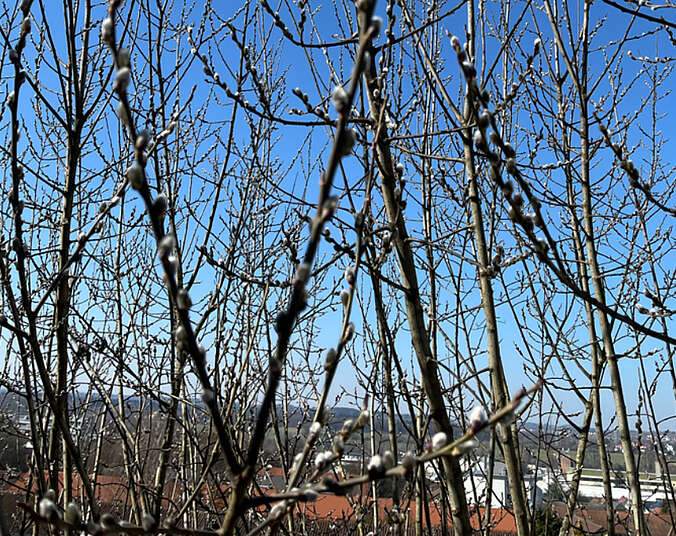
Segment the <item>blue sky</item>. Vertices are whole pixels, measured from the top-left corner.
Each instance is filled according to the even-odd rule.
[[[661,98],[656,107],[658,138],[663,145],[658,167],[645,140],[651,123],[649,71],[670,69],[670,63],[651,64],[631,58],[644,57],[653,58],[673,55],[673,49],[664,32],[654,33],[655,24],[640,20],[635,22],[630,33],[632,40],[622,46],[623,80],[627,86],[642,67],[648,68],[630,88],[611,121],[634,110],[642,110],[626,131],[626,145],[636,150],[633,160],[643,174],[654,173],[663,185],[673,180],[673,162],[663,160],[671,158],[675,128],[669,116],[675,78],[668,72],[657,88]],[[353,49],[331,48],[326,52],[333,64],[334,73],[327,66],[322,49],[304,51],[292,46],[280,46],[281,32],[271,26],[269,14],[255,14],[246,40],[268,39],[271,44],[266,57],[255,57],[258,71],[280,81],[274,92],[283,104],[278,114],[289,119],[288,108],[303,108],[302,104],[291,92],[297,86],[310,95],[310,102],[316,104],[329,97],[337,77],[346,81],[351,68]],[[316,198],[319,169],[328,157],[329,129],[317,128],[310,133],[302,126],[278,127],[273,134],[274,143],[270,148],[271,160],[278,159],[279,168],[271,177],[282,187],[311,205]],[[187,97],[192,87],[196,85],[194,103],[209,102],[205,112],[215,121],[229,121],[232,102],[206,81],[200,62],[181,54],[181,77],[176,79],[179,89],[175,95],[180,105]],[[523,343],[513,327],[514,319],[506,304],[499,306],[501,349],[509,385],[513,390],[530,381],[524,372]],[[204,49],[222,78],[235,90],[233,75],[239,67],[240,56],[219,20],[211,20],[217,30],[216,41]],[[447,77],[451,95],[456,98],[462,83],[456,63],[442,31],[463,36],[466,22],[464,8],[440,22],[444,52],[439,58],[441,73]],[[592,7],[592,27],[603,21],[595,32],[594,46],[601,47],[622,37],[631,17],[597,2]],[[334,10],[329,3],[310,2],[321,37],[327,41],[350,34],[348,14],[341,9]],[[525,44],[514,56],[521,59],[530,52],[536,21],[545,32],[543,47],[547,54],[552,55],[551,32],[540,13],[534,22],[527,11],[517,33]],[[195,148],[197,165],[185,174],[215,165],[225,152],[223,140],[208,137]],[[412,158],[398,152],[395,157],[404,162],[411,186],[408,192],[411,236],[420,237],[420,222],[417,218],[415,199],[420,194],[415,188],[419,182]],[[335,345],[335,327],[340,319],[339,299],[335,297],[336,310],[328,312],[318,324],[313,351]],[[638,401],[638,367],[636,359],[621,359],[625,393],[630,407],[635,409]],[[670,382],[663,376],[654,393],[659,418],[668,418],[676,413]],[[200,5],[181,22],[182,13],[178,5],[172,9],[170,19],[175,26],[168,34],[187,49],[185,26],[198,19]],[[391,87],[402,89],[404,98],[396,100],[396,109],[404,111],[418,91],[406,72],[401,78],[390,72]],[[356,187],[361,181],[362,168],[353,156],[343,160],[345,178],[354,188],[356,206],[361,206],[361,191]],[[404,325],[397,338],[397,347],[411,378],[419,374]],[[355,381],[359,373],[346,360],[341,367],[335,391],[362,392]],[[58,44],[63,40],[61,3],[48,2],[46,7],[51,31]],[[525,132],[513,127],[510,131],[522,162],[527,160],[527,150],[533,142]],[[370,307],[365,319],[375,329],[372,304],[369,300],[369,280],[362,274],[358,296]],[[344,259],[326,275],[322,290],[339,286],[345,263]],[[143,51],[132,48],[136,83],[147,76],[148,68],[141,58]],[[205,269],[195,292],[205,296],[213,287],[213,271]],[[598,160],[593,172],[600,180],[612,165],[608,150]],[[225,19],[241,7],[241,3],[220,3],[214,6],[216,13]],[[199,227],[193,222],[179,235],[180,242],[199,241]],[[234,174],[225,186],[234,205],[242,202]],[[235,135],[238,143],[246,141],[249,131],[240,113]],[[569,392],[561,391],[557,394],[572,413],[580,408]],[[605,53],[596,47],[591,58],[591,72],[600,70]],[[273,218],[276,225],[284,222],[291,225],[294,214],[280,209]],[[611,96],[614,89],[605,81],[600,84],[594,101]],[[552,151],[543,150],[538,155],[538,164],[556,163],[557,157]],[[486,46],[486,64],[491,64],[498,50],[494,40],[488,40]],[[496,21],[501,3],[487,1],[488,21]],[[670,250],[663,261],[664,277],[668,281],[675,256]],[[170,49],[161,63],[166,72],[171,72],[176,60]],[[503,277],[510,282],[516,280],[522,267],[514,266],[505,270]],[[139,91],[135,105],[141,112],[149,107],[149,99]],[[105,196],[110,193],[116,181],[104,176],[100,185]],[[609,391],[604,391],[605,414],[612,417],[613,405]],[[473,331],[472,344],[485,351],[481,330]],[[645,360],[650,376],[655,367],[664,351]],[[651,232],[658,226],[665,230],[673,225],[671,216],[652,224]],[[553,185],[561,178],[554,173],[546,176],[534,174],[534,180],[551,181]],[[532,77],[546,76],[546,65],[538,60]],[[249,79],[244,86],[245,97],[253,103],[256,99]],[[453,309],[455,297],[440,294],[439,301]],[[115,125],[113,98],[105,116],[109,123]],[[353,313],[360,335],[364,333],[363,322],[356,309]],[[358,360],[368,371],[367,363],[372,349],[367,349]],[[527,4],[518,1],[514,6],[513,22]],[[613,244],[620,238],[612,238],[602,254],[612,256]],[[272,312],[283,295],[271,297],[268,309]],[[285,7],[279,10],[282,18],[291,26],[289,10]],[[48,86],[54,82],[44,68],[41,81]],[[571,18],[575,27],[580,7],[572,6]],[[235,26],[241,29],[245,10],[234,19]],[[642,346],[646,350],[661,346],[656,341],[648,341]],[[323,243],[320,255],[323,260],[332,250]],[[439,347],[445,358],[450,354],[441,337]],[[467,298],[473,305],[479,305],[476,290]],[[218,231],[226,243],[229,231],[225,225]],[[388,275],[397,280],[397,272],[392,263],[388,268]],[[518,121],[530,121],[525,105]],[[620,200],[627,191],[619,190],[609,193]],[[552,219],[564,217],[552,208],[548,213]],[[588,338],[583,329],[578,335],[582,346]],[[484,68],[481,55],[476,61],[480,74]],[[354,349],[357,354],[363,350],[359,337]],[[308,67],[309,55],[316,61],[314,70]],[[28,44],[27,57],[35,53],[34,45]],[[340,215],[348,222],[350,218],[344,207]],[[341,172],[336,185],[342,188],[344,179]],[[454,326],[447,322],[442,328],[453,332]],[[378,12],[384,17],[384,3],[379,3]],[[402,50],[411,53],[410,39]],[[531,261],[530,270],[543,269]],[[397,134],[406,132],[407,127],[400,125]],[[376,194],[373,206],[382,206]],[[278,232],[268,240],[281,240]],[[474,321],[479,327],[482,321],[480,314]],[[25,88],[24,98],[30,99],[30,92]],[[208,153],[211,162],[199,157]],[[180,193],[188,196],[188,185]],[[644,276],[647,269],[644,265],[639,270]],[[402,34],[398,24],[394,35]],[[348,232],[345,237],[351,241],[354,237]],[[466,403],[472,404],[469,390]],[[244,160],[237,169],[247,167]],[[411,124],[411,133],[419,125]],[[115,150],[119,137],[111,145]],[[126,10],[134,6],[129,1]],[[505,245],[513,248],[514,241]],[[103,8],[97,15],[103,17]]]

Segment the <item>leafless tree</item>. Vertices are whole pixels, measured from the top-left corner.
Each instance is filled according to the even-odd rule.
[[[663,132],[673,59],[661,50],[674,44],[672,6],[647,2],[555,3],[374,1],[197,3],[153,1],[56,4],[23,0],[2,10],[3,72],[7,87],[0,127],[5,136],[0,263],[0,336],[6,347],[0,379],[3,412],[27,416],[28,432],[7,416],[0,432],[25,444],[25,478],[2,477],[23,505],[0,516],[21,532],[46,526],[67,532],[197,535],[299,533],[328,530],[308,513],[322,495],[345,497],[351,514],[331,519],[335,529],[355,533],[495,533],[499,506],[508,509],[520,536],[539,534],[536,512],[542,479],[565,494],[561,535],[571,533],[590,455],[597,458],[609,534],[619,519],[611,493],[618,484],[629,489],[633,532],[650,533],[640,444],[651,442],[660,496],[675,502],[668,431],[674,417],[655,398],[676,396],[670,300],[673,292],[673,167]],[[505,467],[505,500],[496,496],[499,468]],[[622,448],[622,462],[607,449],[616,433]],[[665,518],[676,529],[672,507]]]

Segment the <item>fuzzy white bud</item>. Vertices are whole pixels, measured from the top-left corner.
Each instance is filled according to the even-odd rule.
[[[415,457],[413,453],[412,452],[408,452],[403,456],[401,464],[404,468],[406,471],[410,471],[415,467],[416,463]]]
[[[348,101],[348,94],[342,86],[336,86],[333,91],[332,96],[332,101],[334,106],[339,113],[343,113],[347,107]]]
[[[101,27],[101,37],[104,43],[109,45],[113,42],[114,23],[111,17],[108,17],[103,20]]]
[[[123,92],[128,88],[130,81],[130,69],[127,67],[121,67],[117,72],[115,81],[116,89]]]
[[[118,67],[122,68],[123,67],[130,67],[130,52],[128,48],[123,47],[118,50],[117,59]]]
[[[188,292],[184,289],[179,289],[176,298],[177,306],[179,310],[188,310],[192,305],[192,301]]]
[[[38,504],[38,513],[40,517],[46,520],[52,521],[58,518],[58,510],[53,500],[47,497],[43,497]]]
[[[434,451],[439,450],[447,444],[448,440],[447,435],[443,432],[437,432],[432,438],[432,447]]]
[[[352,266],[348,266],[345,270],[344,276],[347,282],[350,286],[354,285],[354,284],[356,280],[356,269]]]
[[[22,20],[21,27],[20,31],[22,35],[27,35],[31,30],[31,21],[29,17],[27,16]]]
[[[149,532],[154,531],[157,527],[157,522],[151,514],[147,513],[142,516],[142,520],[141,525],[144,531]]]
[[[477,429],[487,422],[487,416],[486,412],[482,406],[477,406],[473,408],[470,414],[469,419],[470,428],[473,430]]]
[[[64,513],[64,521],[69,524],[76,527],[80,526],[82,522],[82,516],[80,508],[78,504],[74,502],[70,502],[67,506]]]
[[[145,181],[143,170],[139,164],[135,163],[128,168],[126,172],[126,175],[130,185],[136,190],[140,190],[143,186]]]
[[[341,289],[340,295],[341,301],[344,307],[347,307],[349,301],[350,295],[349,291],[345,289]]]
[[[350,154],[355,144],[356,140],[354,129],[349,128],[345,130],[345,131],[342,143],[339,148],[339,150],[342,156],[346,156]]]
[[[161,257],[165,257],[172,253],[176,246],[176,241],[175,237],[171,234],[166,234],[160,241],[158,245],[158,252]]]
[[[309,435],[308,440],[314,440],[317,436],[321,430],[322,426],[320,422],[316,421],[314,422],[313,422],[309,429]]]
[[[392,452],[390,450],[386,450],[383,455],[383,461],[385,465],[386,468],[392,468],[395,464],[394,456]]]
[[[381,456],[377,454],[370,459],[367,468],[369,475],[374,476],[379,476],[383,474],[386,470],[385,465]]]
[[[329,370],[334,366],[336,362],[337,354],[336,350],[334,348],[330,348],[326,353],[324,366],[325,370]]]
[[[355,424],[355,429],[360,429],[364,427],[367,423],[370,417],[370,413],[368,410],[364,409],[360,413]]]
[[[117,114],[120,120],[124,126],[129,127],[131,123],[126,107],[122,101],[120,101],[117,106]]]

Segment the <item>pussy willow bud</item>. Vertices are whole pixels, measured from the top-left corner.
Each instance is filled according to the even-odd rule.
[[[108,17],[103,20],[101,27],[101,37],[104,43],[109,45],[112,43],[113,39],[114,23],[112,18]]]
[[[409,472],[414,468],[416,464],[415,457],[413,453],[409,451],[403,456],[401,464],[407,472]]]
[[[51,522],[55,521],[59,517],[59,513],[55,503],[53,500],[45,496],[39,501],[38,506],[38,513],[40,517]]]
[[[150,138],[150,134],[148,130],[144,129],[137,133],[137,136],[135,142],[135,147],[137,151],[142,152],[147,148]]]
[[[130,67],[130,52],[128,48],[123,47],[118,50],[117,57],[117,61],[118,67]]]
[[[160,241],[158,245],[158,252],[161,257],[165,257],[171,254],[176,247],[176,241],[175,237],[171,234],[166,234]]]
[[[335,366],[337,355],[335,348],[331,348],[326,353],[324,366],[325,370],[329,370]]]
[[[344,289],[342,289],[340,293],[341,301],[344,307],[347,307],[349,302],[350,294],[348,290]]]
[[[321,218],[325,221],[333,217],[338,207],[340,202],[340,198],[335,195],[331,196],[323,203],[322,208]]]
[[[139,164],[135,163],[128,168],[126,172],[126,175],[132,188],[136,190],[140,190],[143,186],[145,181],[143,170]]]
[[[129,116],[127,112],[127,108],[121,100],[117,106],[117,114],[120,120],[124,126],[129,127],[131,124]]]
[[[336,455],[340,456],[344,451],[345,446],[344,445],[344,440],[342,434],[338,434],[334,437],[332,445],[333,451]]]
[[[469,424],[471,429],[476,432],[479,428],[485,424],[487,420],[487,414],[482,406],[476,406],[470,414],[469,419]]]
[[[393,454],[390,450],[386,450],[383,455],[383,461],[387,469],[392,468],[395,464],[395,462]]]
[[[490,114],[487,110],[483,110],[480,114],[478,118],[478,124],[480,128],[485,130],[489,125],[490,123],[490,118],[491,120]]]
[[[314,461],[314,466],[317,471],[321,471],[327,467],[333,457],[333,453],[330,451],[325,451],[317,454]]]
[[[432,449],[436,451],[441,449],[447,444],[448,440],[447,435],[443,432],[437,432],[432,438]]]
[[[346,156],[350,154],[356,142],[356,138],[354,130],[350,128],[345,130],[341,145],[339,147],[339,151],[341,155]]]
[[[310,263],[301,263],[298,267],[296,271],[296,277],[295,275],[296,280],[300,282],[305,283],[309,277],[310,273]]]
[[[78,504],[74,502],[70,502],[67,506],[64,513],[64,521],[69,524],[76,527],[80,526],[82,522],[82,516],[80,508]]]
[[[130,70],[128,67],[124,67],[117,70],[115,84],[117,91],[124,92],[128,88],[130,81]]]
[[[166,196],[161,194],[156,197],[153,202],[152,206],[153,212],[157,217],[162,218],[165,214],[168,207],[168,202]]]
[[[473,63],[469,61],[463,61],[462,64],[463,73],[468,80],[473,80],[476,76],[476,70]]]
[[[175,334],[176,342],[184,345],[185,344],[187,343],[188,335],[187,330],[181,325],[176,329]]]
[[[360,412],[360,413],[355,424],[355,429],[360,429],[364,427],[367,423],[370,416],[370,412],[365,409]]]
[[[321,430],[322,426],[320,422],[316,421],[314,421],[310,427],[308,437],[308,441],[313,441],[318,435]]]
[[[381,456],[376,454],[370,460],[367,467],[368,472],[370,477],[373,478],[381,476],[385,473],[386,470],[385,465]]]
[[[107,530],[111,530],[118,526],[118,522],[114,515],[110,513],[104,513],[101,517],[100,521],[103,528]]]
[[[27,15],[22,21],[21,25],[20,32],[23,35],[27,35],[31,30],[31,21],[30,19]]]
[[[348,101],[348,94],[342,86],[336,86],[333,91],[332,96],[332,101],[334,106],[339,113],[343,113],[347,107]]]
[[[177,293],[176,298],[177,306],[179,310],[188,310],[192,305],[192,301],[188,292],[184,289],[179,289]]]
[[[201,399],[204,404],[208,406],[209,406],[214,402],[215,398],[215,394],[213,390],[209,389],[204,389],[201,393]]]
[[[355,327],[353,323],[351,321],[347,326],[344,335],[343,342],[346,343],[350,341],[354,335],[355,331]]]
[[[345,270],[344,276],[348,284],[351,286],[356,282],[356,269],[352,266],[348,266]]]
[[[649,314],[650,310],[646,307],[639,303],[636,303],[635,308],[636,306],[637,311],[642,314]]]
[[[153,532],[157,527],[157,522],[151,514],[147,513],[142,516],[142,522],[141,524],[144,531],[149,532]]]
[[[460,50],[460,41],[458,37],[454,35],[454,36],[451,37],[451,44],[454,50],[457,52]]]

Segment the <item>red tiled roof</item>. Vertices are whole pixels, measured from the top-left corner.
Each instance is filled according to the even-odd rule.
[[[320,494],[316,501],[296,504],[295,511],[299,514],[316,521],[336,520],[355,521],[357,512],[368,513],[373,512],[373,499],[368,496],[368,488],[362,490],[362,498]],[[128,484],[125,478],[107,475],[97,475],[96,480],[96,499],[102,504],[129,504],[130,500]],[[491,509],[490,523],[492,532],[504,534],[516,534],[516,527],[513,514],[508,509]],[[442,524],[442,516],[436,501],[428,501],[429,519],[426,511],[423,515],[423,524],[439,528]],[[11,484],[7,491],[13,495],[27,492],[30,480],[30,473],[25,473]],[[202,496],[206,500],[221,503],[221,492],[227,496],[229,485],[223,485],[220,489],[209,486],[204,487]],[[377,502],[377,510],[379,518],[386,519],[393,508],[393,500],[389,498],[379,498]],[[165,485],[165,501],[170,502],[177,500],[182,489],[179,482],[170,482]],[[415,501],[405,501],[399,510],[409,518],[409,523],[415,522],[417,510]],[[471,525],[475,530],[479,529],[484,516],[485,508],[472,510]],[[79,475],[73,474],[73,496],[78,497],[84,496],[84,490]],[[32,494],[37,492],[36,481],[31,482]],[[263,489],[264,494],[276,493],[276,491]],[[59,493],[62,489],[62,475],[59,479]],[[224,504],[213,504],[217,509],[224,506]]]
[[[316,520],[343,519],[348,520],[354,517],[355,511],[354,505],[365,508],[370,511],[374,508],[372,499],[365,500],[361,505],[353,498],[322,494],[316,501],[309,503],[298,503],[297,510],[300,514]],[[514,516],[509,510],[494,507],[491,511],[490,522],[492,531],[503,533],[516,533],[516,526]],[[442,523],[441,513],[435,502],[429,502],[429,522],[431,526],[440,527]],[[377,505],[378,516],[384,520],[393,507],[392,499],[379,497]],[[476,530],[480,528],[485,509],[481,508],[478,512],[474,511],[471,517],[471,525]],[[409,501],[402,506],[406,509],[403,513],[409,513],[411,521],[415,520],[417,511],[415,501]],[[424,513],[423,522],[427,524],[427,517]]]
[[[608,525],[604,508],[587,508],[574,510],[572,525],[590,534],[599,533],[604,533]],[[672,522],[669,513],[655,513],[651,512],[645,514],[645,519],[651,536],[666,536],[672,532]],[[630,511],[622,510],[616,510],[614,522],[616,534],[621,535],[627,534],[628,531],[633,533],[633,516]],[[565,505],[560,504],[553,507],[560,517],[564,516],[566,512]]]
[[[119,504],[126,505],[130,504],[129,487],[126,478],[109,475],[97,475],[94,483],[95,491],[95,499],[102,504]],[[36,480],[30,476],[30,472],[26,472],[8,486],[7,493],[22,494],[27,493],[29,482],[31,487],[30,491],[34,494],[38,492],[38,486]],[[174,501],[180,496],[181,490],[180,482],[166,482],[164,490],[164,497],[167,502]],[[73,497],[85,499],[86,495],[80,474],[72,474]],[[63,474],[59,473],[58,482],[59,486],[58,493],[63,491]]]

